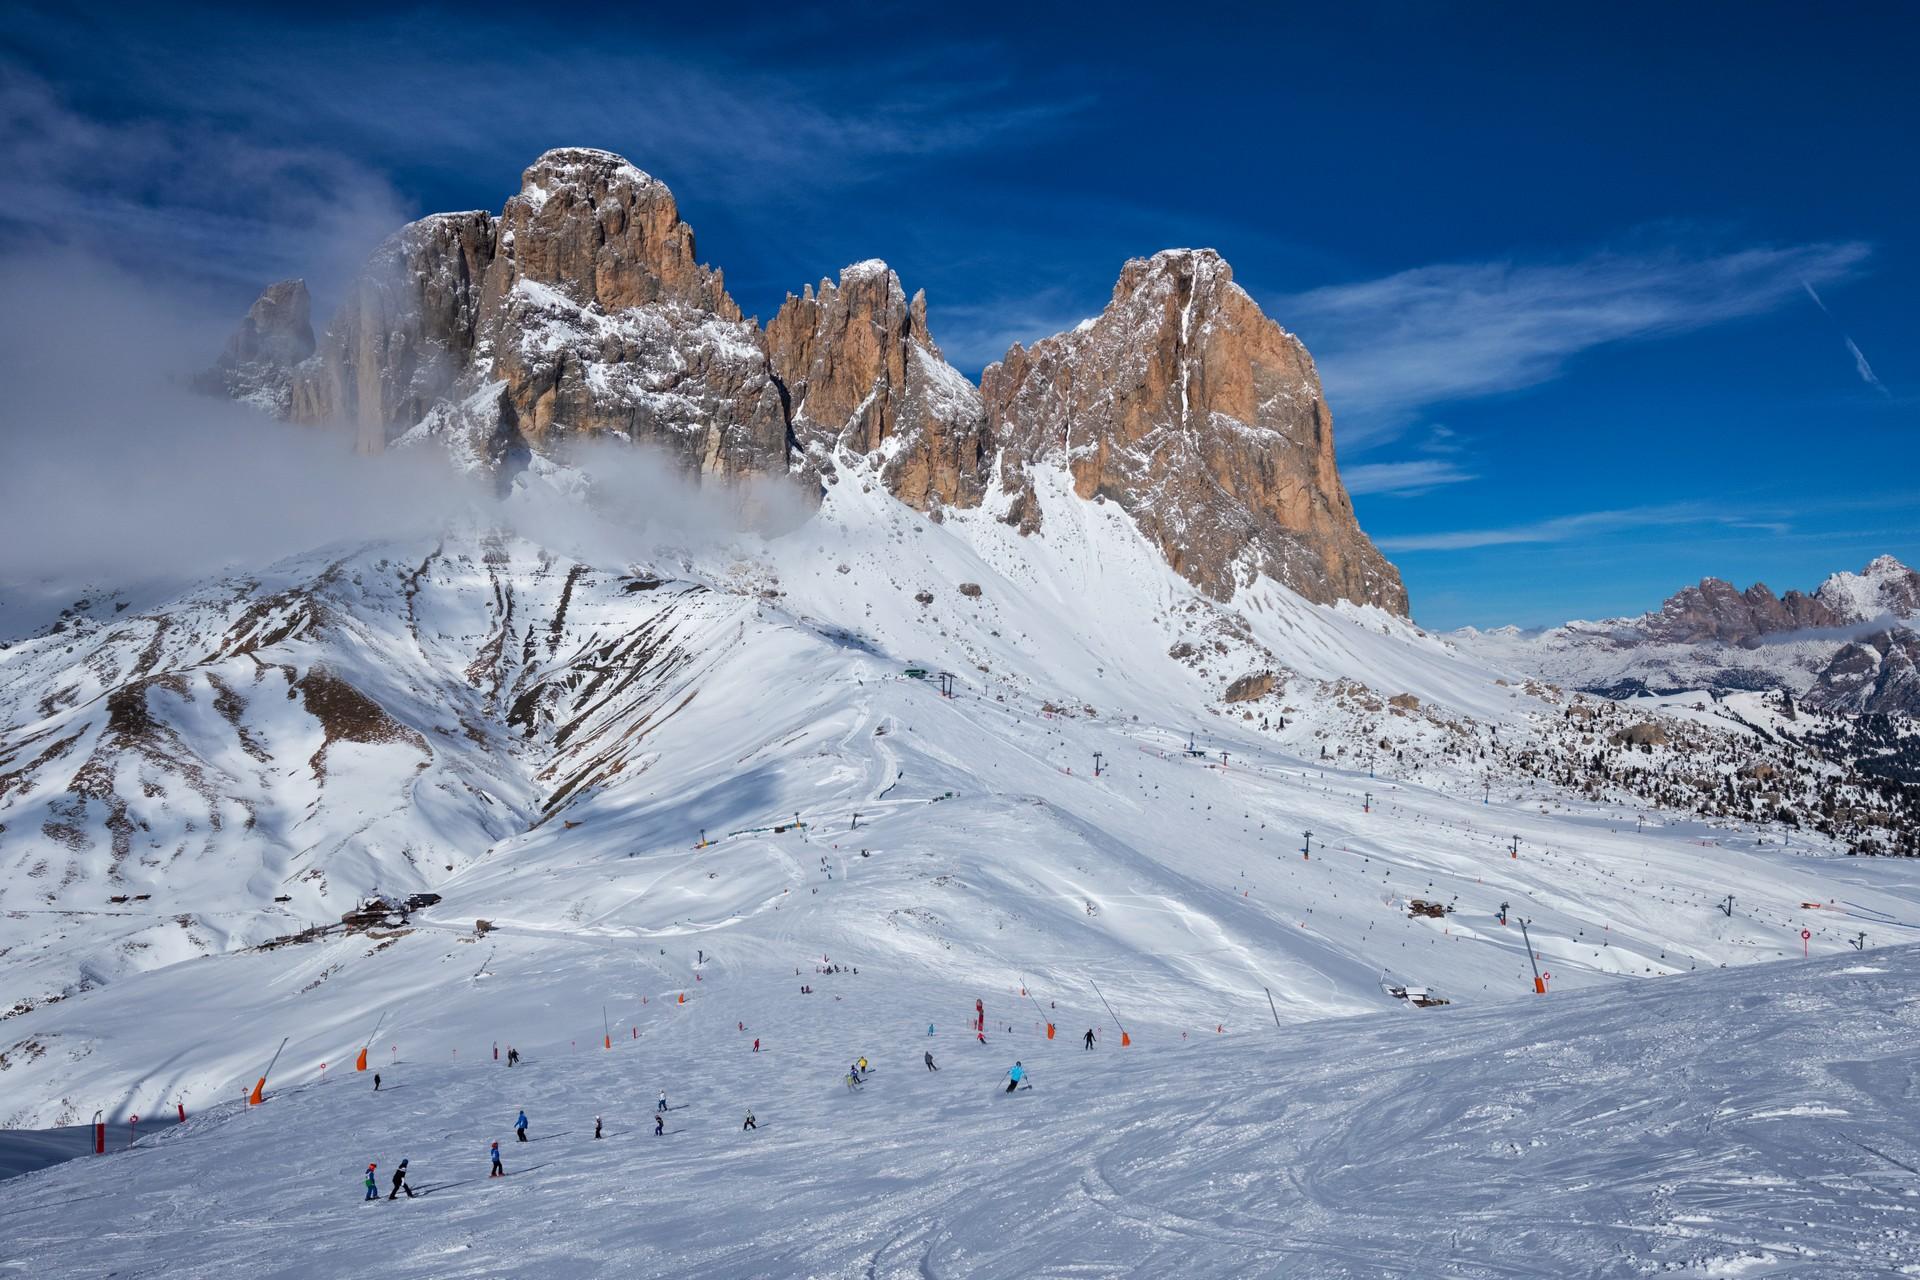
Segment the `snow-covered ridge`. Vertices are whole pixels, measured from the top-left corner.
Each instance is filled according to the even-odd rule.
[[[572,992],[614,973],[613,1007],[689,985],[693,952],[724,956],[729,973],[781,985],[810,954],[851,955],[902,1001],[950,1007],[1016,979],[1065,992],[1092,976],[1140,1035],[1163,1041],[1259,1016],[1295,1020],[1395,1008],[1380,972],[1469,1006],[1528,989],[1528,963],[1496,916],[1503,901],[1528,914],[1557,991],[1783,956],[1802,923],[1823,952],[1912,915],[1908,880],[1835,855],[1855,837],[1821,834],[1803,788],[1838,799],[1846,831],[1882,831],[1877,798],[1787,750],[1821,722],[1589,704],[1507,679],[1385,610],[1312,605],[1267,582],[1222,605],[1174,574],[1117,504],[1079,500],[1064,470],[1031,473],[1049,538],[1025,538],[989,505],[931,521],[886,494],[862,459],[849,459],[816,519],[778,538],[658,533],[632,561],[581,560],[520,537],[463,527],[417,543],[341,549],[206,587],[135,617],[86,615],[0,653],[0,987],[9,1123],[51,1123],[183,1093],[197,1106],[257,1067],[259,1028],[279,1026],[300,1073],[343,1060],[377,1005],[414,1041],[449,1045],[492,1023],[525,1048],[577,1038]],[[370,894],[439,902],[342,924]],[[475,972],[547,974],[507,1002]],[[1737,920],[1710,910],[1731,883],[1753,901]],[[1440,920],[1410,911],[1412,898],[1448,907]]]

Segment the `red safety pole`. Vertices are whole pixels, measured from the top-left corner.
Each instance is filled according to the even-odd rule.
[[[186,1117],[183,1100],[177,1100],[178,1119],[179,1123],[185,1123]]]
[[[97,1155],[104,1155],[106,1150],[106,1125],[101,1111],[95,1111],[93,1119],[93,1153]]]

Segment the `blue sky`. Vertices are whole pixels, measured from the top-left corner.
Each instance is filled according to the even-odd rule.
[[[916,7],[557,10],[330,8],[25,8],[0,35],[0,227],[11,254],[59,242],[171,280],[221,315],[237,314],[265,279],[304,273],[324,301],[379,235],[419,212],[501,205],[526,163],[549,145],[613,148],[671,184],[700,242],[746,310],[768,316],[788,290],[875,255],[928,294],[934,335],[966,372],[1100,309],[1125,258],[1180,244],[1217,247],[1268,312],[1303,337],[1320,362],[1361,522],[1405,572],[1419,619],[1439,627],[1635,613],[1703,574],[1801,588],[1886,551],[1920,563],[1920,216],[1913,140],[1920,135],[1920,9],[1904,6],[1386,4],[1150,9]]]

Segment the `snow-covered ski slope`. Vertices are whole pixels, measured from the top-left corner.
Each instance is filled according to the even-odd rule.
[[[1092,1053],[1079,1048],[1077,1020],[1049,1045],[1024,1018],[981,1048],[951,1019],[929,1039],[907,987],[879,972],[814,978],[817,996],[716,974],[700,999],[644,1024],[639,1040],[543,1046],[517,1068],[470,1054],[381,1060],[382,1092],[361,1075],[290,1084],[257,1109],[230,1102],[103,1158],[85,1158],[0,1184],[0,1274],[311,1277],[377,1270],[382,1276],[971,1277],[1099,1276],[1528,1277],[1869,1277],[1920,1273],[1920,1130],[1913,1119],[1920,949],[1745,968],[1423,1016],[1355,1018],[1174,1038],[1152,1031],[1124,1050],[1111,1030]],[[404,1157],[419,1199],[363,1204],[359,1178],[375,1160],[381,1194]],[[1035,1087],[1009,1096],[999,1083],[1017,1056]],[[857,1095],[839,1081],[856,1054],[874,1068]],[[499,1139],[507,1177],[488,1180],[487,1142]],[[652,1134],[658,1090],[669,1097],[665,1135]],[[513,1142],[510,1124],[524,1107],[533,1141]]]
[[[213,1275],[251,1223],[327,1221],[285,1237],[285,1275],[326,1274],[366,1159],[475,1171],[519,1104],[574,1143],[598,1108],[637,1141],[655,1087],[700,1098],[702,1143],[723,1139],[753,1105],[776,1157],[730,1184],[683,1139],[691,1164],[633,1167],[637,1152],[596,1167],[647,1180],[590,1188],[554,1167],[555,1201],[519,1226],[542,1237],[540,1274],[861,1274],[927,1265],[931,1273],[1165,1273],[1183,1236],[1216,1273],[1394,1274],[1387,1243],[1458,1228],[1419,1199],[1458,1205],[1483,1147],[1389,1108],[1361,1068],[1400,1044],[1423,1045],[1398,1079],[1461,1074],[1472,1043],[1590,996],[1602,1012],[1665,1000],[1703,1027],[1701,973],[1808,954],[1882,966],[1879,949],[1920,936],[1920,868],[1732,825],[1713,826],[1490,772],[1491,746],[1571,733],[1558,702],[1377,611],[1313,607],[1266,582],[1214,603],[1171,573],[1122,513],[1040,475],[1044,532],[1025,538],[984,510],[930,520],[899,505],[848,463],[819,516],[780,538],[672,539],[580,560],[522,536],[467,530],[416,543],[342,548],[207,586],[160,610],[78,622],[0,653],[0,1009],[0,1123],[32,1127],[187,1110],[204,1118],[103,1169],[137,1170],[102,1196],[200,1198],[208,1184],[175,1154],[283,1198],[171,1222]],[[317,1113],[279,1132],[272,1117],[366,1088],[340,1081],[379,1020],[373,1062],[397,1062],[394,1120]],[[32,1224],[20,1260],[97,1231],[37,1195],[47,1180],[107,1176],[74,1166],[0,1186],[0,1212]],[[1492,1049],[1467,1133],[1489,1134],[1529,1064],[1560,1063],[1558,1048]],[[432,1257],[390,1245],[419,1274],[491,1274],[506,1265],[479,1228],[452,1228]],[[992,1155],[1018,1139],[1035,1197],[1011,1196],[952,1238],[943,1222],[992,1187]],[[955,1094],[882,1094],[916,1071],[928,1023],[956,1056]],[[1394,1163],[1372,1114],[1403,1114],[1436,1163],[1432,1184]],[[339,917],[372,893],[440,895],[435,905],[343,931]],[[1274,1145],[1167,1136],[1217,1104]],[[1089,1026],[1104,1037],[1069,1108],[1053,1070]],[[97,1243],[101,1268],[140,1274],[146,1228]],[[267,1109],[225,1117],[285,1037]],[[1290,1077],[1320,1080],[1329,1130],[1291,1110]],[[1247,1162],[1188,1183],[1193,1160],[1146,1168],[1155,1148]],[[1356,1245],[1349,1259],[1281,1254],[1278,1232]],[[1044,1086],[1008,1099],[983,1096],[1016,1055]],[[862,1052],[884,1065],[871,1094],[847,1098],[839,1075]],[[1501,1234],[1513,1183],[1471,1193]],[[495,1043],[530,1054],[527,1072],[489,1076]],[[988,1051],[960,1033],[978,998],[987,1006]],[[1227,704],[1230,683],[1266,672],[1270,693]],[[1423,987],[1453,1003],[1417,1011],[1387,991]],[[1173,1208],[1204,1184],[1212,1206],[1185,1227]],[[1570,1249],[1605,1217],[1557,1218]],[[1343,1181],[1339,1160],[1379,1170],[1380,1186]],[[1676,1031],[1645,1052],[1708,1053]],[[1092,1182],[1080,1149],[1111,1152]],[[617,1203],[633,1226],[592,1228]],[[1608,1087],[1647,1089],[1630,1065]],[[477,1196],[485,1179],[428,1201]]]

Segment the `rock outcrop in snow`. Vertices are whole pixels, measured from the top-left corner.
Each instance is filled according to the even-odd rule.
[[[1299,341],[1262,313],[1213,251],[1172,250],[1126,263],[1107,308],[1093,322],[1010,353],[984,372],[982,384],[1004,484],[1014,491],[1026,485],[1025,469],[1048,460],[1065,463],[1080,497],[1113,499],[1129,512],[1178,572],[1218,599],[1264,573],[1317,603],[1346,599],[1406,614],[1408,600],[1398,573],[1361,532],[1336,469],[1331,418],[1311,357]]]

